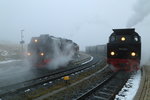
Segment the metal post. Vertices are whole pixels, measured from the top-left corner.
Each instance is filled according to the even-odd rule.
[[[24,38],[23,33],[24,30],[21,30],[21,42],[20,40],[21,47],[22,54],[24,52],[23,45],[24,43],[23,36]]]

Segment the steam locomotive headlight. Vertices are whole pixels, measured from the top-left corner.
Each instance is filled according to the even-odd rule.
[[[29,56],[31,56],[31,53],[29,52],[26,54]]]
[[[115,52],[113,50],[110,54],[112,55],[110,56],[114,56],[115,54]]]
[[[36,43],[39,41],[36,39],[33,41]]]
[[[135,52],[131,52],[131,56],[134,56],[132,57],[136,56],[136,53]]]
[[[121,37],[121,41],[125,41],[127,39],[125,37]]]
[[[44,53],[40,53],[41,56],[44,56]]]

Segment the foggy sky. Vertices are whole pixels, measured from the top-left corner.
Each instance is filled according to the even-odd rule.
[[[0,40],[11,41],[18,43],[19,43],[20,39],[20,30],[24,29],[24,38],[26,42],[27,43],[28,43],[32,36],[38,36],[41,34],[49,34],[58,37],[62,37],[66,38],[71,39],[78,43],[82,49],[86,46],[93,45],[104,44],[108,42],[108,37],[112,32],[112,28],[125,28],[129,19],[133,16],[135,12],[134,8],[136,4],[139,0],[0,0]],[[142,42],[146,45],[149,41],[150,34],[150,28],[147,27],[150,25],[150,16],[147,16],[142,22],[132,27],[135,27],[137,32],[142,36],[142,41]],[[144,40],[146,40],[148,41],[143,41]]]
[[[24,38],[26,42],[27,43],[28,43],[31,37],[34,36],[38,36],[41,34],[48,34],[60,37],[64,37],[67,38],[72,39],[83,47],[87,45],[103,44],[107,42],[108,40],[108,35],[112,32],[112,28],[121,28],[126,26],[126,23],[128,19],[132,13],[132,7],[134,4],[136,0],[123,0],[125,1],[117,0],[82,0],[0,0],[0,40],[6,40],[15,42],[19,42],[20,40],[20,30],[24,29]]]
[[[128,21],[127,26],[131,27],[136,25],[144,20],[150,13],[150,0],[137,0],[137,2],[135,4],[134,9],[133,7],[134,13]]]

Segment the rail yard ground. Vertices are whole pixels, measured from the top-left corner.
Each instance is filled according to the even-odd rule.
[[[22,95],[18,96],[13,95],[16,97],[12,98],[12,96],[10,100],[21,100],[19,99],[24,100],[28,100],[33,99],[45,94],[50,93],[52,93],[49,91],[59,90],[60,88],[67,87],[66,83],[61,79],[59,80],[61,81],[54,81],[56,82],[52,81],[54,82],[48,82],[46,85],[45,83],[41,86],[45,87],[40,89],[36,89],[36,91],[32,92],[32,89],[28,89],[24,91],[25,94],[21,96]],[[104,63],[102,60],[100,65],[102,65],[97,67],[95,66],[91,67],[93,68],[88,68],[88,69],[84,71],[85,70],[81,70],[80,72],[72,74],[71,77],[70,84],[75,83],[77,81],[78,81],[83,78],[86,77],[95,72],[99,69],[103,67],[105,65],[105,61]],[[76,88],[76,90],[79,90],[79,88]],[[8,100],[8,98],[6,99]]]
[[[48,70],[37,74],[37,69],[35,68],[31,68],[26,61],[20,60],[10,60],[12,61],[8,60],[10,61],[2,61],[0,64],[0,76],[1,74],[0,83],[0,87],[6,86],[18,83],[19,82],[25,81],[33,79],[37,77],[39,77],[46,74],[50,73],[50,71],[48,71]],[[80,53],[80,57],[73,62],[74,63],[78,64],[77,62],[81,61],[80,62],[80,63],[84,62],[85,59],[85,62],[87,58],[87,61],[90,56],[87,55],[82,53],[81,55]]]
[[[80,62],[81,65],[85,65],[85,62],[88,63],[88,61],[92,61],[90,59],[92,59],[93,57],[91,57],[85,54],[81,53],[79,58],[80,58],[80,60],[78,59],[77,62]],[[0,67],[0,68],[8,68],[8,67],[4,67],[5,64],[0,64],[0,65],[4,65]],[[50,80],[49,85],[54,84],[53,82],[52,82]],[[27,92],[28,95],[28,90],[30,91],[30,89],[28,89],[23,92]],[[78,63],[75,62],[72,62],[78,65]],[[43,83],[43,86],[46,86],[45,83]],[[20,99],[14,99],[14,100],[20,100]],[[2,100],[4,99],[1,97],[0,98],[2,98]],[[13,68],[12,66],[11,69]],[[21,99],[23,99],[24,97],[22,98]],[[11,65],[12,65],[12,62]],[[16,67],[16,64],[15,64]],[[22,66],[21,69],[23,66]],[[89,58],[91,58],[89,59]],[[21,65],[19,64],[19,65]],[[3,74],[1,73],[1,74]],[[12,98],[11,99],[12,100]],[[79,61],[78,60],[79,60]],[[15,63],[15,62],[14,62]],[[19,63],[19,62],[18,62]],[[83,63],[84,62],[84,63]],[[14,67],[15,68],[15,67]],[[16,70],[17,71],[17,70]],[[14,72],[13,72],[14,73]],[[44,72],[43,73],[44,73]],[[10,76],[10,75],[9,75]],[[18,79],[18,78],[17,78]],[[72,79],[72,78],[71,78]],[[16,80],[16,79],[15,79]],[[2,92],[2,91],[1,91]]]
[[[96,68],[88,69],[87,70],[87,71],[80,73],[74,77],[72,77],[72,78],[69,83],[70,84],[66,84],[66,85],[63,83],[63,86],[65,86],[53,92],[50,92],[45,95],[42,96],[35,99],[33,100],[55,100],[53,99],[60,100],[69,100],[74,99],[80,94],[84,91],[85,93],[85,89],[88,89],[86,88],[91,86],[89,85],[93,86],[91,85],[95,83],[96,85],[96,81],[97,81],[103,77],[106,77],[103,75],[102,74],[102,68],[103,70],[104,71],[103,74],[107,72],[105,71],[104,70],[111,70],[109,69],[104,68],[104,67],[106,63],[104,62],[102,63],[101,64],[101,65],[92,66]],[[101,73],[100,75],[99,73],[100,73]],[[99,75],[98,77],[98,73]]]

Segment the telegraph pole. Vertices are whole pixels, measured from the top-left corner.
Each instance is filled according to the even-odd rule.
[[[24,38],[23,33],[24,30],[21,30],[21,42],[20,40],[21,48],[22,55],[24,51],[23,44],[26,42],[22,39]]]

